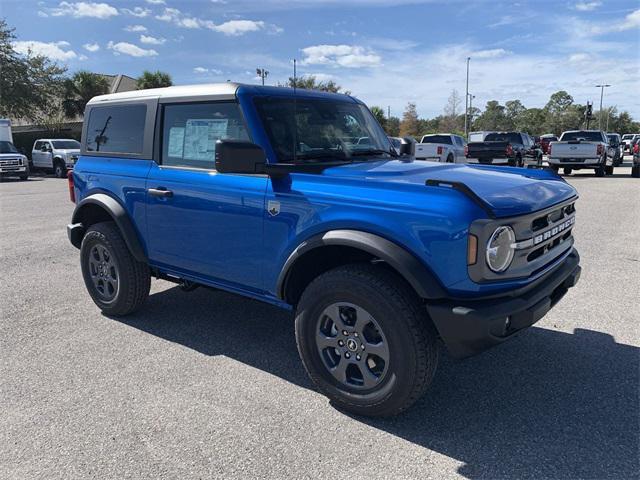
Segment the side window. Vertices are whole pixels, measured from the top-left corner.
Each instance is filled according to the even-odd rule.
[[[140,104],[133,104],[129,105],[120,105],[95,107],[91,109],[87,131],[86,148],[87,152],[95,152],[131,154],[142,154],[144,135],[146,111],[146,105]]]
[[[168,166],[215,169],[215,150],[216,140],[225,139],[250,140],[244,124],[238,104],[230,102],[218,102],[216,103],[170,104],[164,106],[163,112],[162,143],[162,165]]]
[[[40,151],[42,149],[43,143],[42,141],[37,141],[34,146],[33,149],[35,151]]]

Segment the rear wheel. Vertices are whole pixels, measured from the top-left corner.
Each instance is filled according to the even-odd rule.
[[[605,166],[605,174],[608,175],[612,175],[614,171],[614,166]]]
[[[563,170],[564,175],[571,175],[572,171],[572,168],[568,167],[565,167]]]
[[[631,176],[635,178],[640,178],[640,165],[633,165],[631,171]]]
[[[95,304],[107,315],[118,316],[126,315],[139,309],[146,300],[150,289],[150,272],[148,267],[145,263],[139,262],[132,256],[117,227],[113,222],[103,222],[92,225],[85,234],[81,247],[81,267],[86,287]]]
[[[454,161],[453,155],[451,154],[450,154],[447,156],[446,163],[453,163]]]
[[[338,407],[356,414],[375,416],[395,415],[408,408],[424,393],[434,376],[439,356],[436,332],[414,292],[396,274],[370,264],[355,264],[336,268],[316,278],[305,290],[298,305],[295,326],[298,349],[306,370],[317,387]]]
[[[602,166],[595,168],[595,175],[598,177],[604,177],[605,175],[605,170],[603,166]]]

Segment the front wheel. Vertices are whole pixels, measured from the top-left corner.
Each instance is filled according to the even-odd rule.
[[[306,370],[313,382],[337,407],[356,414],[372,416],[388,416],[400,413],[413,404],[424,392],[433,379],[439,356],[436,331],[414,292],[394,273],[370,264],[354,264],[333,269],[316,278],[305,290],[298,305],[295,323],[296,338],[299,352]]]
[[[566,167],[563,169],[564,175],[571,175],[572,171],[572,168],[568,167]]]
[[[65,178],[67,174],[67,171],[66,166],[63,162],[59,161],[57,161],[54,166],[54,174],[56,178]]]
[[[105,314],[113,316],[122,316],[133,312],[140,308],[147,298],[150,290],[150,271],[146,264],[138,261],[132,256],[119,230],[113,222],[102,222],[90,226],[83,239],[80,252],[82,273],[86,287],[94,302]]]
[[[608,175],[613,175],[614,171],[614,166],[605,166],[605,174]]]

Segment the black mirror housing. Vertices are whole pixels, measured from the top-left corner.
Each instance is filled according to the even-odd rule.
[[[215,165],[217,172],[224,173],[255,174],[257,173],[265,173],[266,155],[262,147],[247,141],[225,139],[216,141]]]

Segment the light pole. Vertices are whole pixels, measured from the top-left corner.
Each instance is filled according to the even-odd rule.
[[[472,102],[475,97],[476,96],[468,92],[469,102],[469,126],[472,126],[472,122],[473,120],[472,115],[473,117],[472,108]]]
[[[465,117],[464,128],[465,138],[468,139],[468,116],[469,84],[469,67],[470,57],[467,57],[466,72],[466,85],[465,108]]]
[[[266,69],[262,68],[257,68],[256,71],[257,74],[261,79],[263,87],[265,84],[265,79],[268,75],[269,73]]]
[[[598,126],[601,131],[602,127],[602,116],[603,98],[604,88],[612,86],[609,84],[599,84],[594,87],[601,88],[600,108],[599,115],[599,122]]]

